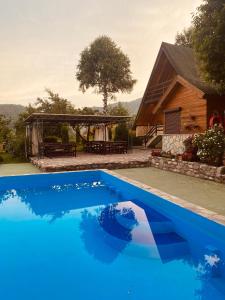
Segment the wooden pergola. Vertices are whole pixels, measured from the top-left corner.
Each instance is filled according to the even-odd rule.
[[[42,144],[43,146],[43,134],[45,126],[49,126],[56,125],[60,123],[65,123],[69,125],[74,129],[78,126],[84,127],[88,128],[87,132],[89,133],[91,126],[103,126],[105,134],[103,136],[103,140],[98,142],[107,142],[107,136],[106,132],[107,130],[107,126],[128,122],[131,118],[130,116],[121,116],[99,115],[85,115],[63,114],[37,113],[33,113],[25,120],[26,128],[26,153],[27,157],[32,156],[42,156],[41,149]],[[87,149],[91,149],[89,141],[89,135],[88,133],[87,138]],[[67,145],[63,145],[67,148],[69,147],[68,143]],[[95,145],[99,146],[99,143]]]

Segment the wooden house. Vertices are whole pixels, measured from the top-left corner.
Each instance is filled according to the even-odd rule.
[[[195,133],[203,132],[208,128],[210,116],[216,111],[220,114],[221,118],[224,118],[225,106],[225,96],[221,96],[210,86],[203,81],[200,77],[197,65],[192,49],[182,46],[173,45],[163,42],[161,46],[154,66],[135,120],[136,135],[145,137],[147,146],[154,146],[162,140],[162,146],[163,150],[178,153],[183,151],[183,141],[189,135]]]

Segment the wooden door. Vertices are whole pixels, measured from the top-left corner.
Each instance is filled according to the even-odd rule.
[[[178,110],[165,111],[165,133],[168,134],[178,134],[180,133],[181,125],[181,114],[180,109],[176,109]]]

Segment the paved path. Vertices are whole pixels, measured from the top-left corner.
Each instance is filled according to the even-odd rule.
[[[57,171],[77,170],[92,169],[100,169],[104,168],[111,169],[116,169],[132,167],[145,167],[149,165],[150,150],[140,150],[136,149],[131,151],[127,154],[121,154],[103,155],[83,153],[78,153],[77,157],[48,158],[39,159],[35,158],[32,161],[37,167],[44,171],[52,172]]]

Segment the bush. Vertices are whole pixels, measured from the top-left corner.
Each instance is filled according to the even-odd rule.
[[[25,159],[25,138],[22,136],[17,136],[19,137],[14,137],[7,145],[6,151],[14,157],[16,158]]]
[[[217,166],[222,164],[223,155],[225,148],[225,136],[223,128],[222,128],[218,126],[213,127],[215,128],[209,129],[205,132],[207,133],[196,135],[193,142],[197,147],[198,148],[197,155],[202,162]]]
[[[190,136],[186,139],[185,139],[183,143],[185,147],[185,151],[182,155],[182,160],[187,161],[196,161],[197,159],[197,153],[198,149],[196,145],[194,143],[194,135]]]
[[[122,123],[118,125],[115,130],[115,136],[114,140],[117,141],[128,141],[128,137],[129,133],[127,126],[125,123]]]
[[[4,161],[5,160],[1,157],[3,156],[0,156],[0,163],[3,163]]]
[[[136,137],[136,132],[134,131],[130,131],[129,134],[129,139],[131,146],[142,146],[143,144],[143,138],[141,137]]]
[[[189,136],[188,138],[183,141],[183,143],[185,147],[185,151],[190,151],[191,153],[194,147],[195,149],[195,145],[193,145],[193,141],[194,137],[193,136]]]

